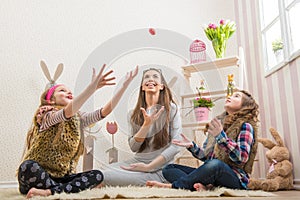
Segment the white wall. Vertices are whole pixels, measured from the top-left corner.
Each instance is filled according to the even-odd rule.
[[[39,66],[39,62],[42,58],[48,65],[51,73],[53,73],[58,63],[64,63],[65,67],[62,75],[59,80],[74,89],[81,67],[93,50],[106,41],[115,36],[133,30],[151,27],[165,29],[177,32],[192,39],[199,38],[207,43],[208,53],[212,52],[210,44],[204,35],[202,28],[203,23],[218,22],[219,18],[234,19],[234,13],[233,0],[228,1],[218,0],[203,1],[195,0],[133,0],[129,1],[121,0],[91,0],[87,1],[75,0],[51,0],[46,1],[32,0],[27,1],[11,0],[2,0],[0,8],[0,45],[0,65],[1,71],[0,75],[1,89],[0,149],[1,158],[0,167],[0,184],[16,183],[15,171],[19,164],[24,144],[26,133],[31,123],[32,117],[39,103],[39,97],[47,82]],[[237,49],[235,36],[229,41],[227,54],[232,55],[236,53]],[[115,68],[118,80],[130,69],[117,66]],[[176,65],[177,58],[166,62],[176,70],[180,72],[180,64]],[[145,62],[148,62],[150,54],[144,53]],[[104,90],[106,95],[112,90]],[[143,59],[139,59],[140,64],[143,65]],[[122,64],[121,60],[115,64]],[[112,48],[107,51],[114,51]]]

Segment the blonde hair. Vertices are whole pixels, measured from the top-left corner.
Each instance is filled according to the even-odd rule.
[[[23,155],[22,158],[27,150],[30,148],[34,134],[34,133],[38,131],[37,116],[40,110],[40,107],[47,105],[49,105],[48,101],[46,100],[46,96],[50,88],[48,88],[41,94],[40,99],[40,103],[39,107],[35,112],[34,117],[33,117],[31,126],[27,133],[26,140],[26,145],[24,149]],[[50,101],[51,100],[55,100],[54,94],[55,92],[51,95]],[[55,106],[54,104],[53,106]]]

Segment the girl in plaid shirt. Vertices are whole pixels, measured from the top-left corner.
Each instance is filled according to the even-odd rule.
[[[235,189],[248,189],[247,185],[249,181],[249,175],[252,171],[252,167],[257,150],[257,139],[258,105],[252,96],[246,91],[242,90],[236,92],[230,97],[225,100],[225,112],[221,115],[211,121],[208,125],[208,136],[201,149],[195,142],[189,140],[185,135],[181,134],[183,140],[173,140],[173,144],[187,148],[191,152],[193,156],[204,162],[200,167],[196,168],[175,164],[167,165],[163,170],[163,176],[171,183],[162,183],[155,181],[148,181],[146,186],[166,187],[170,188],[196,190],[206,190],[212,187],[225,187]]]

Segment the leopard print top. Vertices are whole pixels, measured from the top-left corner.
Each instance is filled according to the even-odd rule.
[[[80,124],[80,118],[78,114],[77,114],[68,120],[54,125],[43,131],[38,132],[39,128],[38,125],[35,126],[33,132],[33,138],[30,147],[26,152],[23,160],[34,160],[40,164],[52,177],[62,177],[69,174],[76,173],[76,168],[80,155],[82,155],[84,150],[83,143],[81,139]]]

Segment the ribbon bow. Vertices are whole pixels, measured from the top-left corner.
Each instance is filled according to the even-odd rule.
[[[277,164],[277,161],[274,159],[272,159],[273,163],[272,161],[271,165],[269,169],[269,173],[273,172],[275,169],[275,164]]]

